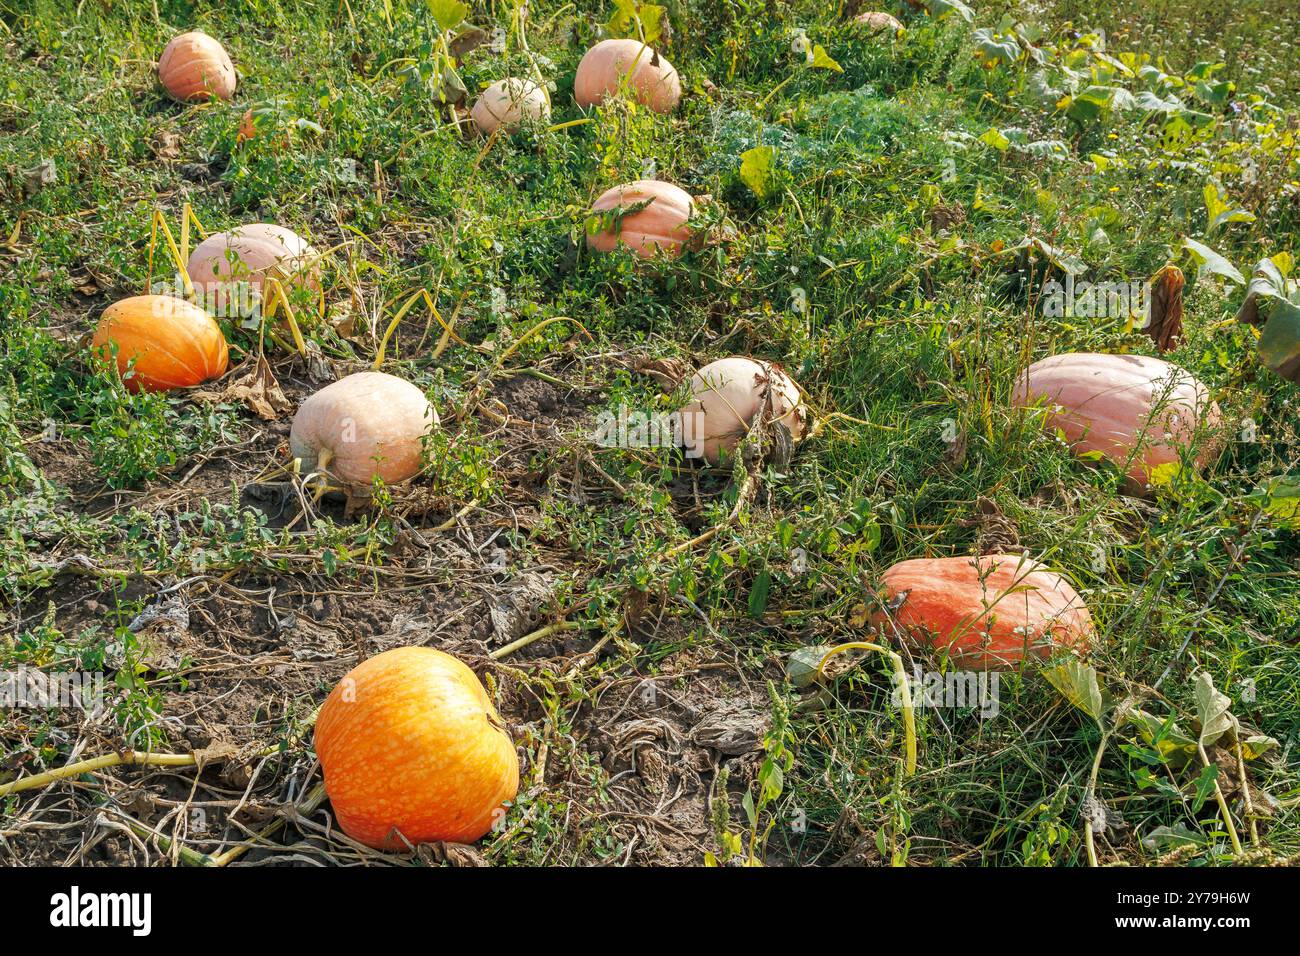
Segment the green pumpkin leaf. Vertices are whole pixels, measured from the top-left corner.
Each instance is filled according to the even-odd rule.
[[[1224,257],[1207,246],[1190,238],[1185,237],[1183,241],[1183,247],[1198,265],[1197,278],[1207,273],[1221,276],[1239,284],[1245,284],[1245,279],[1241,272]]]
[[[1113,701],[1100,685],[1097,670],[1077,659],[1070,659],[1063,663],[1044,670],[1043,675],[1062,695],[1069,702],[1101,725],[1105,715],[1113,705]]]
[[[1212,745],[1225,735],[1236,730],[1237,721],[1230,711],[1231,702],[1229,698],[1217,690],[1209,673],[1201,670],[1195,677],[1195,694],[1200,725],[1199,743],[1206,746]]]
[[[766,199],[776,188],[775,148],[767,145],[761,145],[741,153],[740,178],[759,199]]]
[[[841,74],[843,70],[838,62],[834,60],[820,44],[814,44],[812,52],[813,56],[810,65],[813,68],[828,69]]]
[[[459,0],[425,0],[426,6],[430,14],[441,30],[445,32],[454,29],[465,20],[469,13],[469,6]]]

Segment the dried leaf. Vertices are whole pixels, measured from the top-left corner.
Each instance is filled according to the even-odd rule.
[[[1145,330],[1151,336],[1160,352],[1167,352],[1176,347],[1182,335],[1183,306],[1182,297],[1185,281],[1183,273],[1177,266],[1167,265],[1156,273],[1152,280],[1151,291],[1150,318]]]
[[[284,394],[270,367],[265,355],[259,355],[255,361],[246,363],[242,371],[232,379],[221,392],[203,391],[193,393],[194,397],[223,403],[244,403],[261,418],[268,421],[275,420],[291,409],[292,405]]]

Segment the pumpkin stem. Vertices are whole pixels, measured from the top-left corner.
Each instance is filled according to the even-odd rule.
[[[915,773],[917,764],[917,749],[914,708],[903,660],[899,654],[884,646],[867,642],[847,642],[829,649],[820,660],[817,670],[818,679],[822,678],[826,664],[830,659],[838,654],[852,650],[875,651],[888,657],[893,665],[900,692],[900,702],[904,720],[906,757],[905,764],[905,776],[910,776]]]

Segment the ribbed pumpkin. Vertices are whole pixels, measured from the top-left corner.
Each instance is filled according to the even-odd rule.
[[[201,31],[192,31],[175,36],[166,46],[158,62],[158,75],[162,85],[172,97],[182,102],[204,101],[214,96],[227,101],[233,97],[237,83],[236,71],[230,58],[219,42]]]
[[[421,466],[422,438],[439,422],[435,411],[418,387],[404,380],[382,372],[370,371],[351,374],[319,390],[302,403],[293,421],[290,433],[291,454],[301,461],[302,472],[325,471],[352,485],[369,485],[376,474],[388,485],[403,481],[417,474]]]
[[[678,186],[658,180],[639,180],[609,189],[597,199],[592,208],[593,216],[622,208],[626,209],[648,201],[648,205],[638,211],[625,214],[613,225],[587,234],[587,246],[602,252],[613,251],[621,242],[642,258],[651,258],[662,252],[677,257],[688,244],[699,242],[700,236],[693,236],[687,224],[694,210],[693,198]]]
[[[502,808],[517,795],[519,769],[516,751],[479,679],[466,665],[448,654],[428,647],[403,647],[384,652],[358,665],[339,682],[320,709],[313,735],[328,796],[340,827],[352,838],[376,849],[400,849],[406,845],[437,841],[471,843],[489,831]]]
[[[1128,490],[1136,492],[1143,490],[1157,467],[1180,461],[1179,449],[1190,443],[1200,423],[1212,429],[1221,421],[1219,407],[1210,400],[1207,388],[1184,369],[1163,360],[1146,356],[1085,353],[1068,353],[1044,359],[1031,365],[1017,382],[1012,401],[1020,407],[1042,403],[1047,409],[1045,424],[1049,429],[1060,429],[1077,454],[1097,452],[1125,469]],[[1216,452],[1209,442],[1197,452],[1196,465],[1203,468]]]
[[[512,128],[526,121],[549,121],[550,107],[545,90],[537,84],[528,80],[509,78],[492,84],[479,95],[472,110],[472,119],[483,135],[490,135],[500,127]]]
[[[1047,658],[1064,648],[1085,654],[1095,641],[1093,622],[1085,603],[1065,579],[1034,560],[1018,555],[997,555],[905,560],[894,565],[882,575],[886,601],[900,604],[892,615],[905,636],[925,647],[946,653],[956,667],[995,670],[1014,668],[1028,657]],[[887,636],[893,633],[883,610],[873,617],[872,624]]]
[[[591,47],[580,61],[574,80],[574,94],[577,104],[584,108],[603,103],[606,97],[617,92],[626,76],[628,87],[638,102],[659,113],[668,113],[676,108],[682,93],[680,78],[671,64],[654,50],[635,39],[606,39]]]
[[[111,305],[104,311],[92,339],[92,347],[101,354],[107,354],[109,342],[116,345],[118,370],[125,376],[133,359],[135,367],[123,381],[131,391],[160,391],[196,385],[224,374],[228,365],[228,348],[219,324],[202,309],[185,300],[166,295],[146,295],[127,298]]]
[[[765,391],[770,395],[770,420],[786,427],[795,443],[801,440],[806,430],[807,410],[801,403],[801,395],[794,381],[778,365],[744,357],[730,357],[715,361],[701,368],[689,381],[693,400],[680,410],[682,440],[689,457],[702,457],[711,464],[718,464],[724,452],[731,453],[744,438],[762,411]]]
[[[195,248],[188,260],[187,271],[196,288],[210,300],[230,295],[242,281],[260,294],[262,282],[275,266],[287,287],[298,286],[319,290],[321,268],[314,249],[301,237],[287,228],[267,223],[252,223],[229,231],[211,234]]]
[[[903,24],[889,13],[881,11],[869,11],[860,13],[853,18],[855,23],[866,27],[872,33],[889,30],[894,31],[903,30]]]

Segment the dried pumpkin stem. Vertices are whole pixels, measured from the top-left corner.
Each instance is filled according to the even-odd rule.
[[[194,754],[166,754],[132,751],[113,753],[81,761],[14,781],[0,786],[0,797],[13,793],[40,788],[58,781],[117,766],[193,766],[197,762]]]
[[[841,653],[854,650],[872,651],[885,655],[891,662],[899,685],[901,709],[903,715],[905,734],[905,775],[910,776],[915,773],[917,765],[917,746],[914,708],[904,663],[901,656],[894,651],[881,645],[867,642],[847,642],[829,649],[823,656],[818,664],[817,675],[819,679],[823,676],[825,666],[831,658]]]

